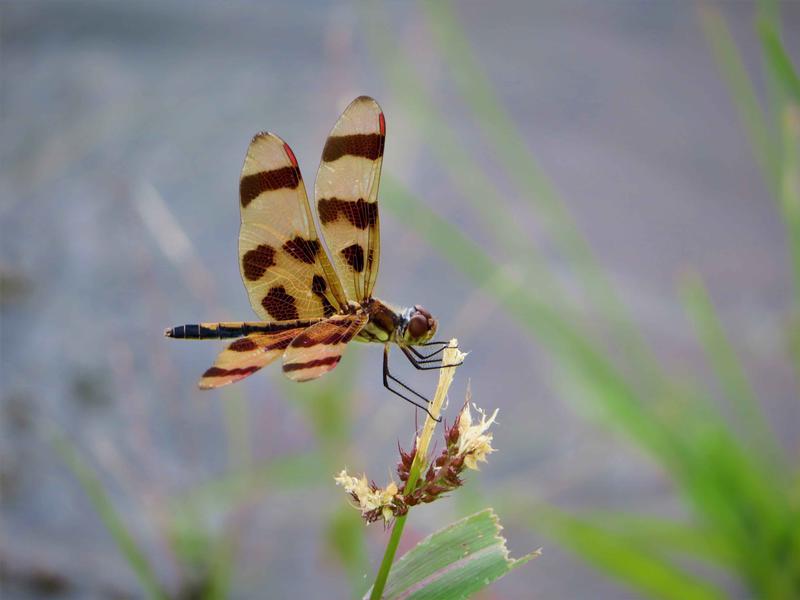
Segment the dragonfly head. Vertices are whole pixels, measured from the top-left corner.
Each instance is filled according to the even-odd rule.
[[[406,310],[404,316],[404,327],[402,328],[401,337],[404,343],[410,345],[414,345],[424,343],[430,340],[436,332],[438,324],[436,320],[429,312],[419,305],[415,305],[414,307]]]

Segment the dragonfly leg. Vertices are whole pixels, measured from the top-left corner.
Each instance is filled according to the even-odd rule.
[[[463,360],[457,363],[449,364],[441,364],[442,358],[433,358],[421,359],[416,357],[410,350],[410,349],[404,346],[400,346],[400,348],[413,366],[419,370],[436,370],[444,368],[460,366],[463,362]]]
[[[425,346],[436,345],[441,345],[438,349],[428,354],[425,354],[416,349],[414,346],[409,346],[408,348],[418,359],[425,360],[430,359],[442,353],[449,344],[449,342],[438,342],[431,344],[425,344]]]
[[[412,399],[390,386],[390,381],[400,385],[406,390],[427,404],[430,404],[429,400],[399,380],[390,373],[388,364],[389,348],[387,344],[384,348],[383,369],[383,381],[384,387],[391,392],[417,407],[423,410],[432,418],[434,418],[426,406]],[[441,417],[435,420],[441,422]]]

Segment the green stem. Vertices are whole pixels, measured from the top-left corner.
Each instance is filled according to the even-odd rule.
[[[384,554],[383,559],[370,595],[370,600],[379,600],[382,596],[385,586],[399,543],[406,520],[407,514],[397,518],[393,527],[391,535]]]
[[[392,529],[391,535],[384,553],[383,559],[370,595],[370,600],[380,600],[394,559],[405,524],[407,518],[407,514],[397,518]],[[407,494],[414,492],[420,473],[422,460],[417,460],[421,453],[417,452],[409,473],[409,479],[403,491]]]

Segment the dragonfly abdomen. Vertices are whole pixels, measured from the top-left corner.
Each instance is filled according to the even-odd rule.
[[[182,325],[171,328],[165,330],[165,336],[178,339],[217,339],[236,338],[244,336],[254,331],[254,324],[242,322],[232,322],[228,323],[210,323],[190,324]]]
[[[314,320],[290,321],[270,323],[254,322],[231,322],[188,324],[169,328],[164,331],[165,336],[177,339],[226,339],[243,337],[255,333],[275,333],[287,330],[308,327],[321,319]]]

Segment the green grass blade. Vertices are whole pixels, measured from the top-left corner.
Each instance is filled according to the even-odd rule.
[[[774,446],[774,436],[767,423],[743,367],[726,336],[707,291],[698,274],[692,273],[684,277],[681,286],[681,295],[686,309],[693,321],[701,343],[727,396],[731,401],[738,415],[740,433],[747,435],[754,441],[753,448],[759,449],[773,457],[777,455],[777,450]]]
[[[770,138],[768,125],[753,85],[744,67],[743,63],[724,18],[718,10],[707,5],[701,5],[699,11],[702,26],[720,70],[727,83],[741,120],[751,143],[755,157],[767,184],[774,197],[778,197],[780,174],[780,156]]]
[[[759,21],[767,21],[779,25],[781,17],[780,14],[780,0],[757,0],[757,17]]]
[[[197,598],[208,600],[220,600],[228,597],[234,569],[234,542],[222,532],[218,534],[211,531],[203,514],[196,510],[194,505],[174,503],[165,517],[166,533],[169,544],[184,573],[182,584],[184,590],[191,589]]]
[[[555,309],[541,302],[515,281],[477,245],[452,224],[435,213],[387,173],[382,180],[382,206],[402,216],[410,213],[416,216],[411,223],[420,236],[478,286],[495,298],[522,327],[525,332],[546,345],[548,349],[561,359],[564,366],[574,370],[573,377],[585,380],[595,393],[597,401],[608,409],[645,448],[666,457],[671,455],[670,442],[658,421],[647,415],[647,404],[641,402],[630,385],[615,368],[602,349],[579,331]]]
[[[525,194],[549,221],[549,226],[560,249],[575,267],[589,296],[598,304],[598,312],[613,325],[610,332],[620,340],[629,360],[635,367],[632,371],[651,383],[660,378],[658,365],[647,345],[628,317],[627,311],[596,261],[588,244],[579,231],[565,203],[543,171],[520,132],[518,127],[497,96],[496,89],[476,60],[469,42],[449,2],[428,0],[423,3],[440,51],[447,60],[449,70],[460,90],[462,98],[469,104],[485,137],[491,142],[493,152],[510,177]]]
[[[153,599],[166,600],[168,595],[161,586],[153,569],[142,550],[116,510],[97,476],[84,461],[71,443],[64,437],[58,435],[52,440],[55,449],[76,477],[116,544],[120,552],[134,572],[148,597]]]
[[[734,565],[739,553],[732,553],[727,541],[718,531],[694,523],[690,524],[654,516],[612,512],[599,510],[581,512],[581,518],[589,523],[602,524],[603,529],[617,536],[629,545],[639,547],[655,555],[680,555],[691,556],[708,563],[731,568]]]
[[[233,543],[226,539],[218,540],[216,545],[212,550],[212,555],[210,559],[209,572],[209,581],[208,588],[204,596],[205,600],[224,600],[231,597],[230,591],[235,570],[234,550]]]
[[[787,336],[787,346],[795,372],[795,378],[800,392],[800,104],[789,103],[786,107],[782,123],[784,158],[780,203],[782,219],[786,230],[793,275],[794,301],[794,311],[790,318]]]
[[[402,598],[418,600],[455,600],[469,597],[489,584],[537,556],[537,551],[517,559],[509,558],[504,538],[500,536],[501,527],[497,516],[492,509],[486,509],[475,514],[458,521],[426,538],[398,560],[391,570],[383,596],[387,600]]]
[[[785,92],[777,74],[770,64],[771,60],[762,40],[761,44],[762,48],[761,59],[764,75],[768,110],[768,125],[771,144],[775,145],[780,138],[780,121],[779,116],[782,112],[785,101]],[[766,26],[779,34],[781,23],[780,6],[778,0],[757,0],[756,17],[755,24],[760,37],[760,29]]]
[[[251,465],[246,468],[228,472],[221,476],[195,486],[186,492],[177,495],[173,500],[174,510],[189,506],[198,510],[215,510],[238,505],[249,500],[254,496],[274,488],[283,491],[312,487],[330,478],[330,469],[327,465],[327,458],[319,451],[312,451],[307,453],[279,456]]]
[[[785,48],[773,23],[767,20],[759,20],[758,30],[763,50],[769,70],[773,73],[777,81],[795,104],[800,104],[800,79],[788,53]]]
[[[426,85],[413,66],[403,55],[392,51],[393,45],[386,43],[385,34],[391,29],[384,24],[385,15],[374,6],[368,6],[370,52],[381,61],[382,69],[394,93],[402,103],[406,111],[416,122],[417,128],[425,134],[426,143],[439,160],[451,183],[481,220],[509,262],[522,270],[528,280],[537,282],[539,289],[550,297],[552,302],[564,304],[569,300],[562,294],[561,285],[549,270],[530,238],[529,232],[524,230],[518,220],[514,219],[511,212],[503,209],[505,199],[481,164],[465,150],[466,146],[433,103],[426,89]]]
[[[611,575],[649,597],[664,600],[715,600],[725,598],[723,591],[686,569],[681,568],[662,556],[632,542],[628,537],[605,530],[588,519],[573,517],[554,509],[542,509],[535,512],[535,521],[528,523],[533,527],[551,535],[561,543],[605,573]]]
[[[800,102],[787,104],[782,120],[783,150],[783,174],[780,191],[780,205],[782,218],[786,228],[790,255],[792,263],[796,310],[800,311]]]
[[[369,582],[365,575],[371,568],[369,564],[367,550],[363,533],[364,523],[358,511],[349,505],[342,505],[332,514],[326,527],[325,536],[326,545],[344,568],[354,594],[359,596],[363,594]]]
[[[405,188],[398,180],[387,174],[382,179],[382,202],[384,207],[402,217],[410,213],[416,216],[410,224],[418,234],[446,259],[459,269],[478,287],[490,294],[512,311],[514,317],[531,333],[544,341],[555,350],[560,350],[575,358],[582,353],[592,353],[588,348],[589,342],[552,308],[531,295],[526,288],[511,278],[509,274],[492,260],[482,248],[449,222],[438,215]],[[601,359],[596,352],[593,357]]]
[[[503,108],[496,95],[495,89],[475,60],[470,43],[459,24],[451,5],[447,2],[426,1],[422,3],[426,11],[431,28],[437,39],[439,49],[447,61],[451,74],[459,88],[464,99],[479,118],[478,123],[485,135],[493,144],[494,149],[499,152],[507,169],[515,175],[525,177],[525,188],[532,193],[532,198],[541,204],[556,227],[567,228],[558,232],[568,237],[567,248],[572,248],[581,242],[572,231],[563,205],[549,180],[542,171],[527,145],[519,134],[517,125]]]

